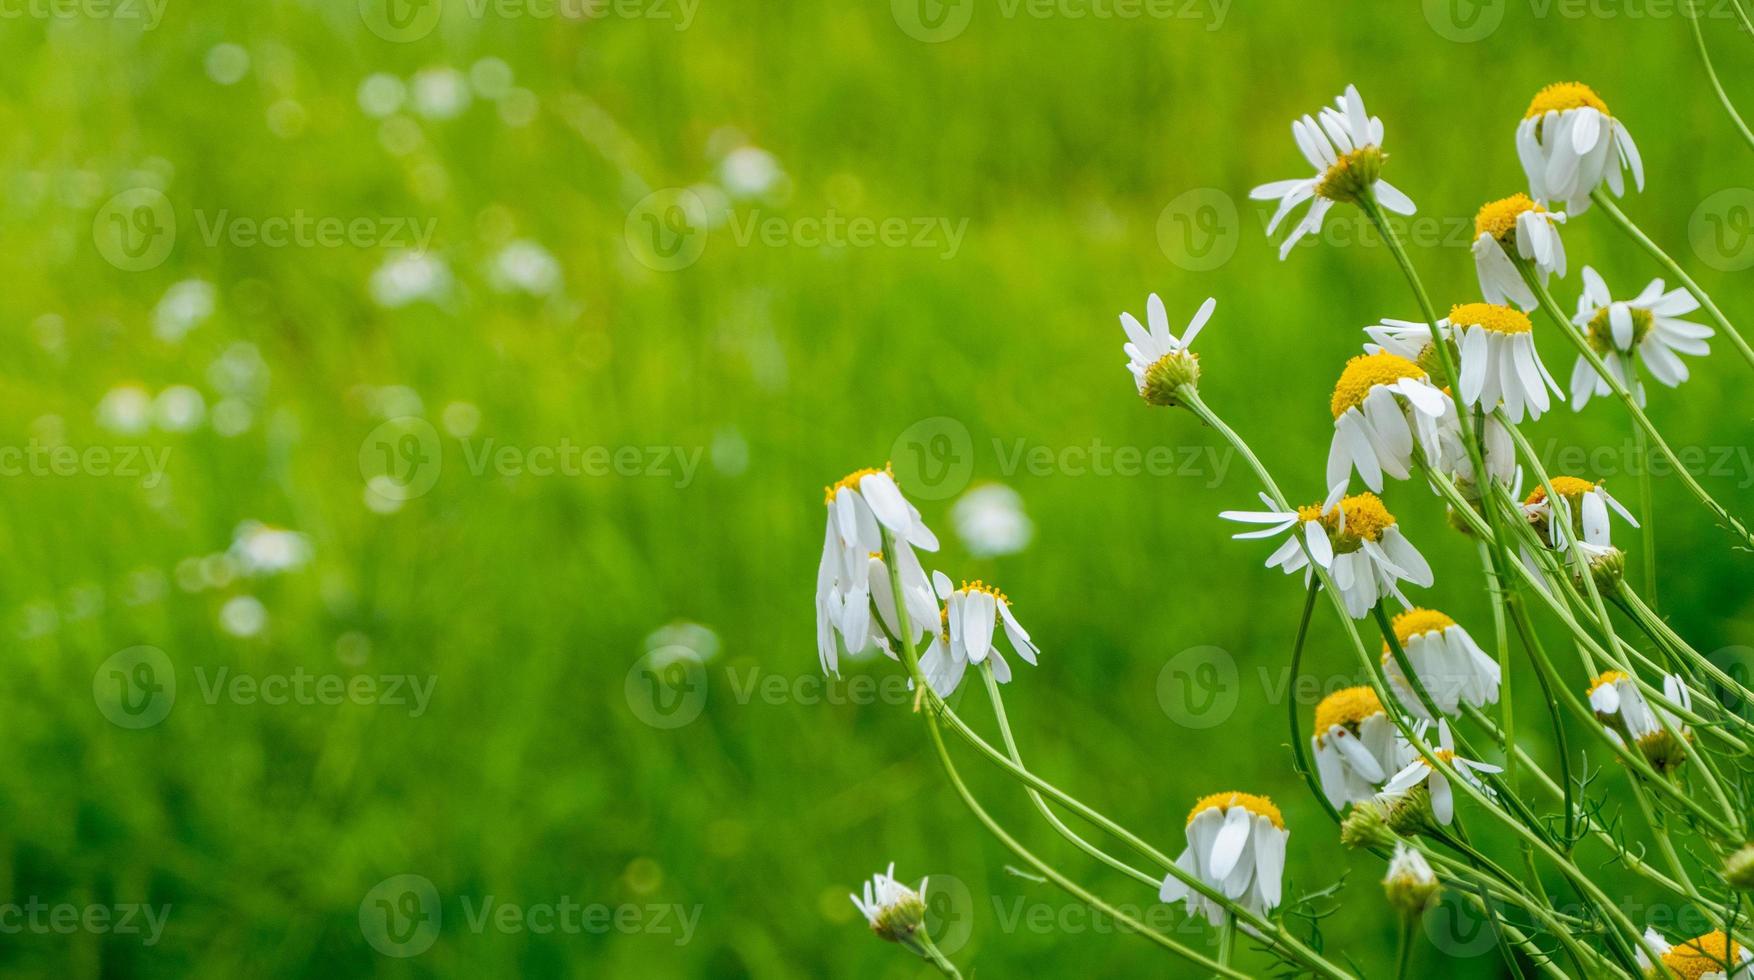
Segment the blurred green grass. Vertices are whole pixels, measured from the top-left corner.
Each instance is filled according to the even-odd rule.
[[[1343,853],[1288,766],[1279,684],[1300,594],[1214,518],[1256,493],[1242,467],[1181,477],[1006,473],[1000,446],[1216,447],[1188,416],[1145,410],[1123,371],[1116,314],[1160,291],[1178,319],[1215,294],[1219,314],[1200,340],[1208,399],[1252,441],[1295,497],[1319,497],[1330,382],[1373,319],[1415,312],[1384,249],[1324,243],[1278,262],[1247,188],[1302,172],[1287,125],[1354,81],[1386,124],[1391,176],[1442,229],[1522,185],[1511,134],[1530,94],[1554,79],[1588,80],[1635,132],[1651,182],[1626,208],[1746,322],[1746,278],[1694,262],[1687,223],[1703,198],[1746,181],[1749,161],[1709,93],[1682,20],[1581,17],[1513,2],[1489,38],[1453,43],[1414,5],[1363,12],[1270,2],[1211,20],[1008,18],[981,4],[965,32],[941,45],[914,41],[882,4],[814,7],[706,0],[691,23],[446,16],[420,41],[386,42],[346,3],[173,3],[153,31],[113,20],[14,21],[0,34],[5,344],[0,444],[149,445],[171,450],[164,485],[100,476],[11,478],[0,484],[12,669],[0,673],[13,760],[0,774],[6,821],[0,901],[171,904],[162,942],[110,934],[10,935],[0,948],[6,973],[89,975],[915,976],[923,970],[870,937],[844,894],[881,866],[965,883],[972,934],[956,958],[977,975],[1179,973],[1145,943],[1084,928],[1005,927],[1016,901],[1065,911],[1059,895],[1004,872],[1011,857],[978,830],[948,790],[905,703],[815,704],[810,588],[821,535],[820,487],[891,456],[910,425],[944,416],[969,434],[974,477],[1018,488],[1038,533],[1024,555],[975,561],[948,534],[947,499],[921,503],[948,543],[936,566],[1000,580],[1045,653],[1006,693],[1030,762],[1175,854],[1191,799],[1230,786],[1272,794],[1287,812],[1295,888],[1321,888],[1349,870],[1345,909],[1323,925],[1327,944],[1374,974],[1385,968],[1394,927],[1375,897],[1376,864]],[[739,138],[772,154],[786,176],[783,197],[738,204],[740,216],[967,219],[961,249],[766,247],[715,229],[699,262],[669,273],[639,263],[624,230],[649,191],[715,181],[717,154]],[[368,286],[393,249],[212,246],[198,228],[221,210],[248,218],[294,215],[436,219],[436,250],[456,280],[444,300],[384,309]],[[1705,651],[1752,642],[1745,566],[1672,480],[1658,481],[1665,610]],[[96,406],[116,386],[191,384],[218,403],[210,365],[243,342],[267,368],[244,431],[122,436],[97,425]],[[694,479],[474,475],[440,415],[454,402],[479,409],[471,445],[674,446],[706,455]],[[443,468],[432,490],[388,514],[368,508],[359,462],[390,385],[409,387],[437,429]],[[471,932],[460,900],[674,904],[701,910],[694,936]],[[498,58],[538,108],[519,126],[479,94],[454,118],[368,116],[358,96],[367,75],[469,67]],[[205,702],[195,677],[248,672],[436,677],[431,709]],[[699,718],[671,731],[642,722],[626,683],[653,630],[681,619],[709,625],[719,640]],[[1753,434],[1742,370],[1721,345],[1683,390],[1653,394],[1653,413],[1677,445],[1747,447]],[[93,706],[92,677],[107,657],[140,643],[166,650],[181,685],[169,718],[140,732],[116,727]],[[445,925],[432,949],[407,960],[380,956],[361,935],[360,904],[374,884],[402,872],[424,875],[443,896]],[[1436,502],[1399,485],[1386,496],[1440,575],[1425,599],[1483,630],[1487,606],[1468,543],[1447,530]],[[178,214],[177,244],[159,267],[130,273],[104,261],[91,230],[105,200],[139,185],[160,188]],[[315,558],[286,575],[185,590],[178,563],[224,550],[247,518],[308,534]],[[1206,644],[1235,656],[1242,698],[1224,726],[1192,730],[1168,717],[1156,692],[1171,657]],[[1211,272],[1180,269],[1159,245],[1157,219],[1168,203],[1212,187],[1238,206],[1235,256]],[[544,299],[496,292],[483,269],[514,238],[539,242],[561,265],[563,290]],[[1655,273],[1593,214],[1565,228],[1571,257],[1631,291]],[[1620,447],[1625,425],[1605,403],[1529,426],[1537,446]],[[154,335],[153,311],[171,285],[195,277],[215,285],[215,311],[177,343]],[[1440,304],[1476,298],[1467,249],[1436,244],[1415,251]],[[1073,867],[1018,794],[971,758],[976,785],[1003,820]],[[1754,51],[1727,24],[1710,22],[1715,57],[1743,100]],[[1336,625],[1318,618],[1309,670],[1324,680],[1351,676]],[[264,603],[267,627],[245,638],[219,628],[225,601],[247,593]],[[219,85],[207,66],[222,43],[249,55],[241,78]],[[1751,499],[1741,470],[1704,482],[1745,514]],[[1442,964],[1457,977],[1498,975],[1491,951]],[[1092,873],[1115,900],[1151,907],[1147,890]],[[738,697],[750,670],[799,694]],[[1561,378],[1572,360],[1550,335],[1542,351]],[[1617,881],[1629,904],[1660,900]]]

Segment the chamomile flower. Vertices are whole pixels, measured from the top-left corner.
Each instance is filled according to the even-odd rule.
[[[938,617],[936,601],[912,548],[935,551],[939,543],[911,503],[904,498],[889,470],[862,469],[826,489],[827,520],[816,590],[818,654],[825,673],[838,673],[837,632],[843,638],[850,653],[876,646],[888,649],[870,616],[873,596],[891,595],[877,599],[880,616],[888,604],[887,625],[895,629],[893,596],[882,560],[883,530],[888,530],[893,538],[911,626],[917,634]]]
[[[851,901],[866,918],[871,928],[881,939],[911,946],[915,932],[923,928],[927,879],[922,878],[917,888],[909,888],[894,877],[894,863],[890,862],[886,871],[875,874],[863,887],[863,898],[858,894],[850,894]]]
[[[1635,353],[1658,382],[1673,388],[1689,378],[1689,369],[1677,354],[1703,356],[1709,353],[1707,339],[1715,335],[1712,327],[1677,318],[1698,309],[1700,303],[1684,288],[1665,292],[1663,279],[1653,280],[1635,299],[1614,302],[1603,278],[1589,265],[1582,270],[1583,288],[1574,322],[1585,334],[1589,344],[1620,383],[1630,389],[1639,405],[1646,400],[1641,380],[1627,377],[1625,359]],[[1581,410],[1592,396],[1612,393],[1608,382],[1597,373],[1586,357],[1578,356],[1569,382],[1575,410]]]
[[[1440,889],[1440,884],[1432,868],[1420,852],[1398,839],[1383,883],[1386,896],[1391,904],[1405,913],[1416,916],[1422,913],[1433,904]]]
[[[1177,389],[1184,384],[1196,386],[1200,375],[1198,356],[1188,349],[1215,310],[1215,298],[1207,298],[1179,337],[1171,333],[1165,305],[1157,294],[1151,293],[1147,302],[1148,329],[1127,311],[1120,314],[1121,324],[1128,338],[1122,349],[1128,356],[1128,369],[1134,376],[1139,395],[1152,405],[1171,406],[1178,404]]]
[[[1405,358],[1385,351],[1350,358],[1329,400],[1335,427],[1327,462],[1327,484],[1345,483],[1355,468],[1370,490],[1382,491],[1384,472],[1395,479],[1405,479],[1410,475],[1415,445],[1434,463],[1441,457],[1440,425],[1455,424],[1456,417],[1447,395],[1431,383],[1427,371]]]
[[[1485,420],[1482,436],[1483,463],[1492,480],[1507,486],[1513,485],[1519,478],[1514,440],[1506,423],[1496,415],[1488,415]],[[1440,427],[1441,463],[1439,468],[1458,483],[1458,487],[1469,499],[1479,500],[1479,483],[1459,425]]]
[[[1339,690],[1325,697],[1315,708],[1314,734],[1310,740],[1324,795],[1335,808],[1372,799],[1389,774],[1400,770],[1414,755],[1370,686],[1359,686]]]
[[[1495,304],[1514,302],[1526,310],[1534,308],[1537,302],[1535,295],[1522,277],[1513,256],[1533,262],[1539,281],[1544,284],[1550,274],[1566,275],[1566,255],[1556,225],[1566,221],[1564,212],[1552,212],[1521,193],[1483,205],[1476,217],[1476,235],[1472,247],[1478,279],[1485,301]]]
[[[1488,412],[1502,403],[1512,423],[1521,423],[1525,414],[1536,419],[1549,408],[1548,390],[1561,391],[1541,361],[1533,340],[1533,323],[1524,313],[1500,304],[1470,303],[1453,306],[1449,316],[1438,322],[1438,335],[1446,339],[1459,357],[1461,404],[1471,407],[1483,404]],[[1441,363],[1432,345],[1432,330],[1426,324],[1395,320],[1386,320],[1366,330],[1381,350],[1409,359],[1433,376]]]
[[[1517,152],[1529,181],[1531,196],[1541,202],[1559,202],[1571,213],[1582,214],[1590,205],[1590,193],[1604,182],[1617,197],[1624,193],[1622,169],[1631,169],[1636,187],[1642,192],[1644,179],[1641,155],[1624,125],[1611,114],[1602,99],[1587,86],[1575,81],[1548,85],[1534,96],[1516,132]]]
[[[1392,807],[1409,803],[1422,788],[1429,796],[1431,814],[1445,827],[1452,822],[1454,814],[1454,791],[1446,775],[1434,767],[1423,757],[1419,757],[1389,779],[1378,799]],[[1489,792],[1477,774],[1502,772],[1502,767],[1487,763],[1463,759],[1455,754],[1453,737],[1446,721],[1439,720],[1439,747],[1434,753],[1439,760],[1448,763],[1459,776],[1483,792]]]
[[[1326,501],[1290,511],[1226,511],[1223,518],[1246,523],[1269,525],[1264,529],[1236,534],[1237,538],[1266,537],[1297,529],[1267,560],[1267,566],[1282,568],[1288,575],[1304,569],[1306,583],[1313,577],[1309,556],[1329,571],[1350,615],[1357,619],[1368,615],[1383,595],[1393,595],[1407,605],[1397,583],[1407,581],[1425,588],[1433,582],[1431,567],[1417,549],[1401,534],[1394,517],[1373,493],[1343,496],[1344,484],[1337,484]]]
[[[956,687],[969,664],[979,664],[991,657],[995,679],[1005,684],[1011,679],[1011,669],[995,642],[995,632],[1000,626],[1015,653],[1031,665],[1036,665],[1039,651],[1012,611],[1008,597],[996,587],[978,580],[953,587],[949,578],[940,572],[933,572],[933,583],[939,597],[944,601],[943,630],[920,661],[921,670],[940,697],[947,697]]]
[[[1463,627],[1443,613],[1431,609],[1411,608],[1393,617],[1392,628],[1413,671],[1438,710],[1447,715],[1456,715],[1462,703],[1479,707],[1497,702],[1501,677],[1500,665],[1483,651]],[[1431,720],[1427,710],[1408,680],[1385,640],[1382,663],[1392,691],[1405,707],[1417,718]]]
[[[1691,737],[1681,720],[1668,710],[1649,703],[1631,676],[1621,671],[1610,671],[1596,677],[1588,691],[1588,700],[1597,717],[1618,742],[1634,745],[1659,773],[1669,773],[1686,759],[1685,751],[1664,727],[1664,722],[1683,739]],[[1679,676],[1671,674],[1663,677],[1664,698],[1686,710],[1691,710],[1691,694]]]
[[[1558,521],[1552,519],[1553,508],[1547,497],[1545,486],[1536,486],[1524,501],[1523,513],[1554,548],[1565,548],[1572,539],[1600,549],[1612,547],[1609,514],[1610,508],[1634,527],[1639,527],[1638,522],[1629,511],[1610,495],[1602,484],[1574,477],[1561,476],[1550,478],[1553,489],[1564,501],[1563,514],[1569,519]]]
[[[1299,204],[1314,199],[1307,213],[1291,230],[1279,249],[1282,261],[1304,235],[1319,232],[1327,213],[1336,202],[1356,203],[1369,194],[1383,207],[1398,214],[1411,215],[1417,210],[1411,198],[1379,177],[1386,157],[1381,147],[1384,131],[1380,118],[1368,116],[1356,87],[1349,85],[1333,106],[1323,107],[1316,117],[1306,115],[1292,123],[1292,133],[1299,149],[1315,172],[1313,176],[1273,182],[1253,188],[1249,196],[1256,200],[1278,200],[1280,205],[1267,226],[1269,236]]]
[[[1266,797],[1237,792],[1224,792],[1201,798],[1190,812],[1186,828],[1187,847],[1177,860],[1178,867],[1255,913],[1263,915],[1280,904],[1288,832],[1278,808]],[[1159,900],[1168,903],[1186,899],[1188,914],[1203,913],[1211,924],[1222,925],[1230,913],[1171,873],[1164,878]]]
[[[1715,931],[1672,945],[1653,929],[1647,929],[1644,943],[1654,949],[1669,972],[1685,980],[1739,980],[1754,975],[1754,954],[1726,936],[1722,931]],[[1655,975],[1656,969],[1642,945],[1636,950],[1637,960],[1645,975]]]

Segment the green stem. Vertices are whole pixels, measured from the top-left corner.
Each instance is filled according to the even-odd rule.
[[[1402,917],[1402,927],[1399,934],[1394,980],[1405,980],[1412,960],[1412,951],[1418,931],[1418,917],[1416,913],[1403,912]]]
[[[1228,967],[1232,961],[1235,943],[1236,929],[1234,917],[1227,917],[1220,927],[1217,957],[1218,963]]]
[[[1655,511],[1649,461],[1649,447],[1648,440],[1643,430],[1635,427],[1633,431],[1639,476],[1640,509],[1644,576],[1642,581],[1654,608],[1658,602],[1656,560]],[[1638,387],[1637,360],[1630,354],[1623,354],[1625,370],[1634,390]]]
[[[1697,0],[1690,0],[1686,17],[1690,24],[1695,43],[1712,86],[1720,102],[1736,127],[1751,149],[1754,149],[1754,133],[1738,112],[1720,81],[1716,72],[1705,44],[1700,24],[1701,14]]]
[[[962,976],[955,966],[936,946],[922,927],[915,935],[915,941],[918,945],[922,956],[930,962],[946,977],[956,980],[962,980]]]
[[[1308,762],[1303,739],[1300,732],[1299,704],[1296,698],[1288,696],[1288,723],[1294,755],[1294,766],[1325,811],[1337,825],[1342,818],[1329,799]],[[1301,615],[1290,662],[1290,691],[1296,691],[1300,675],[1300,667],[1308,631],[1319,587],[1313,579],[1309,586]]]

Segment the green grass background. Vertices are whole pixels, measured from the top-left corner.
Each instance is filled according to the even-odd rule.
[[[1253,442],[1294,497],[1319,498],[1332,379],[1374,318],[1416,314],[1384,248],[1311,245],[1280,264],[1247,188],[1303,172],[1288,125],[1354,81],[1387,126],[1388,176],[1448,232],[1486,199],[1523,189],[1512,133],[1530,94],[1550,80],[1588,80],[1637,135],[1651,183],[1625,206],[1744,322],[1754,318],[1745,275],[1712,270],[1689,249],[1689,217],[1710,193],[1749,183],[1751,159],[1712,98],[1683,20],[1589,14],[1507,0],[1501,27],[1477,43],[1448,40],[1419,5],[1234,4],[1221,19],[1008,17],[986,0],[958,38],[921,44],[882,5],[703,0],[693,21],[471,17],[454,3],[431,36],[408,44],[378,38],[350,2],[170,3],[155,30],[105,19],[13,20],[0,35],[2,443],[56,430],[71,445],[139,443],[96,427],[93,408],[117,384],[193,384],[215,401],[207,366],[238,340],[259,348],[270,378],[248,432],[147,436],[172,451],[165,487],[105,477],[15,477],[0,484],[7,669],[0,670],[0,901],[171,903],[164,940],[96,934],[0,936],[0,968],[13,975],[924,976],[923,967],[871,937],[844,894],[892,859],[902,877],[954,876],[970,899],[941,911],[973,928],[955,957],[968,975],[1189,975],[1145,942],[1087,926],[1058,893],[1005,872],[1012,858],[976,826],[949,790],[906,703],[816,704],[811,597],[826,482],[897,455],[898,437],[920,420],[946,417],[969,434],[974,476],[1020,490],[1038,535],[1023,555],[976,561],[954,540],[944,498],[920,502],[947,545],[934,566],[1000,581],[1044,653],[1006,692],[1031,764],[1174,854],[1193,798],[1230,787],[1272,794],[1286,812],[1294,889],[1348,882],[1324,941],[1373,975],[1389,968],[1394,930],[1373,860],[1346,854],[1289,767],[1280,679],[1300,602],[1299,584],[1261,567],[1268,545],[1230,542],[1217,511],[1252,504],[1257,487],[1242,465],[1189,477],[1008,473],[993,446],[1217,447],[1188,414],[1149,410],[1133,396],[1115,316],[1160,291],[1178,321],[1215,294],[1219,313],[1199,341],[1208,400]],[[788,177],[783,199],[738,204],[738,215],[966,218],[961,249],[769,247],[714,230],[699,262],[668,273],[638,263],[623,230],[648,191],[712,180],[725,126],[773,154]],[[363,390],[408,385],[432,421],[452,401],[479,407],[478,439],[513,445],[677,446],[706,453],[695,479],[473,475],[451,435],[433,491],[386,516],[365,507],[358,452],[377,422]],[[437,220],[436,248],[457,278],[449,301],[382,310],[366,289],[385,249],[208,246],[195,230],[195,210],[243,215],[404,216]],[[1752,642],[1747,566],[1670,478],[1656,486],[1663,602],[1701,650]],[[410,117],[420,144],[396,155],[355,99],[362,78],[501,58],[540,106],[527,126],[507,126],[482,97],[450,121]],[[435,676],[432,708],[205,703],[193,675],[216,670]],[[130,601],[129,576],[223,549],[248,517],[310,534],[314,561],[286,577]],[[709,625],[719,640],[700,717],[669,731],[642,722],[625,683],[653,630],[679,619]],[[458,902],[672,903],[700,910],[694,936],[471,932]],[[1656,390],[1651,412],[1677,445],[1748,447],[1747,371],[1722,344],[1682,391]],[[1426,601],[1490,635],[1474,552],[1425,492],[1394,484],[1386,498],[1439,572]],[[94,708],[90,681],[105,657],[138,643],[166,650],[182,686],[169,718],[142,732],[114,727]],[[373,884],[400,872],[427,876],[443,896],[445,925],[433,948],[405,961],[379,955],[361,938],[359,906]],[[133,186],[158,186],[176,206],[181,233],[162,266],[130,273],[103,261],[90,228],[104,200]],[[1158,677],[1174,655],[1204,644],[1224,649],[1240,668],[1238,707],[1222,727],[1188,729],[1160,707]],[[1166,204],[1195,188],[1215,188],[1238,206],[1234,257],[1201,273],[1171,263],[1156,234]],[[1154,894],[1078,861],[1002,778],[969,755],[965,770],[1001,820],[1115,900],[1151,908]],[[482,265],[508,237],[539,241],[563,266],[564,299],[544,302],[495,293]],[[1628,294],[1655,271],[1594,213],[1564,229],[1574,267],[1591,263]],[[151,312],[170,284],[195,276],[217,286],[216,313],[178,344],[153,337]],[[1526,427],[1538,446],[1621,447],[1624,416],[1601,402]],[[1441,304],[1476,299],[1470,255],[1456,234],[1413,255]],[[1754,46],[1723,19],[1705,25],[1726,80],[1751,105]],[[1308,658],[1315,677],[1352,679],[1353,660],[1324,610]],[[219,630],[219,606],[244,591],[262,599],[269,625],[249,640]],[[1423,968],[1461,977],[1499,975],[1496,954],[1450,957],[1425,944]],[[242,45],[251,64],[237,84],[215,84],[203,62],[219,43]],[[1745,464],[1703,481],[1744,516],[1752,509]],[[1662,899],[1603,872],[1636,918],[1661,922]],[[751,670],[805,694],[738,698]],[[1019,900],[1071,928],[1004,927]],[[1531,731],[1542,732],[1526,665],[1513,684]],[[1542,327],[1547,364],[1567,378],[1568,349]],[[281,136],[267,122],[275,104],[303,121]],[[850,674],[895,675],[892,663],[863,661]]]

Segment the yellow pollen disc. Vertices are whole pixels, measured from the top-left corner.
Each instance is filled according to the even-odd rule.
[[[1525,114],[1525,119],[1540,117],[1551,111],[1562,111],[1586,107],[1593,108],[1605,115],[1611,115],[1605,103],[1589,86],[1576,82],[1562,82],[1548,85],[1539,91],[1532,100]]]
[[[1360,405],[1373,387],[1393,383],[1404,378],[1422,379],[1428,375],[1411,360],[1386,352],[1354,356],[1347,363],[1335,387],[1330,404],[1333,417],[1338,418],[1349,409]]]
[[[1569,502],[1575,505],[1582,495],[1595,489],[1598,484],[1580,478],[1565,476],[1551,478],[1551,483],[1555,491]],[[1546,486],[1536,486],[1525,500],[1525,505],[1536,505],[1546,500]]]
[[[1373,541],[1380,540],[1387,528],[1395,525],[1396,519],[1386,508],[1375,494],[1367,492],[1341,499],[1339,508],[1344,514],[1346,524],[1345,535]]]
[[[1448,319],[1456,328],[1478,326],[1491,331],[1507,334],[1531,333],[1533,323],[1525,314],[1510,307],[1484,303],[1471,303],[1453,306]]]
[[[1438,632],[1456,625],[1454,620],[1445,614],[1436,610],[1414,607],[1395,616],[1392,621],[1393,629],[1399,643],[1404,647],[1412,637],[1431,632]],[[1385,640],[1385,652],[1389,649]]]
[[[881,471],[874,468],[863,468],[855,471],[825,489],[825,505],[832,503],[838,491],[843,488],[848,488],[857,491],[859,482],[865,477],[880,472],[887,472],[894,476],[889,464],[887,462]]]
[[[1008,597],[996,587],[977,579],[972,581],[964,581],[961,587],[962,591],[986,593],[993,596],[997,601],[1009,605]]]
[[[1268,797],[1238,792],[1227,792],[1214,794],[1201,798],[1190,812],[1188,819],[1190,825],[1198,814],[1209,808],[1227,809],[1233,807],[1241,807],[1257,815],[1267,817],[1276,827],[1283,829],[1284,825],[1281,813]]]
[[[1608,671],[1600,675],[1593,680],[1587,692],[1592,694],[1599,688],[1616,683],[1621,680],[1629,679],[1629,675],[1624,672],[1616,671]]]
[[[1674,946],[1669,953],[1662,955],[1663,964],[1684,980],[1695,980],[1707,973],[1726,973],[1738,963],[1741,951],[1739,945],[1728,939],[1722,931],[1714,931]]]
[[[1501,242],[1508,241],[1515,230],[1518,217],[1525,212],[1531,211],[1542,213],[1547,210],[1525,194],[1519,193],[1509,197],[1488,203],[1479,210],[1476,219],[1476,238],[1487,233]]]
[[[1375,691],[1370,686],[1358,686],[1339,690],[1329,695],[1320,702],[1315,711],[1315,729],[1319,739],[1335,724],[1354,728],[1367,718],[1385,712]]]
[[[1618,351],[1618,346],[1614,340],[1610,307],[1603,307],[1593,316],[1587,325],[1587,338],[1592,348],[1603,356]],[[1632,348],[1638,348],[1654,326],[1654,316],[1649,310],[1638,307],[1630,307],[1628,311],[1632,322]]]
[[[1434,750],[1432,754],[1438,761],[1453,765],[1455,758],[1455,754],[1452,750],[1439,748]]]

